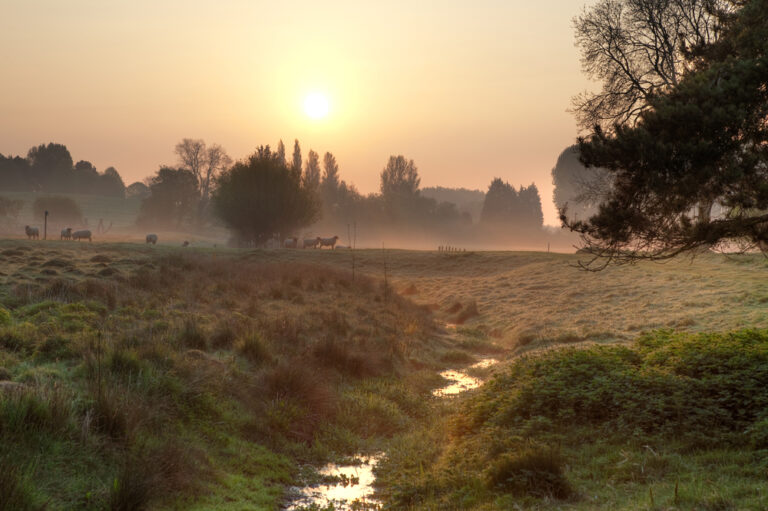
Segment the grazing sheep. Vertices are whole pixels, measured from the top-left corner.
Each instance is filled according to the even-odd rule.
[[[190,242],[186,240],[185,240],[182,245],[182,247],[188,247],[190,244]]]
[[[158,240],[158,236],[155,234],[147,234],[146,237],[146,244],[150,244],[150,243],[154,245],[156,244]]]
[[[338,236],[334,236],[330,238],[318,238],[320,241],[320,248],[327,246],[333,249],[336,243],[339,238]]]
[[[78,241],[86,239],[90,242],[92,242],[92,234],[90,230],[79,230],[81,231],[76,231],[72,233],[72,240],[76,240]]]
[[[347,246],[341,245],[337,245],[333,248],[337,250],[345,249],[349,249],[351,247]]]
[[[26,227],[25,225],[25,232],[28,237],[28,239],[39,239],[39,229],[36,227],[31,227],[27,225]]]
[[[61,232],[61,240],[68,240],[72,239],[72,229],[73,228],[69,227],[64,229]]]
[[[285,248],[297,248],[298,244],[298,238],[292,237],[288,238],[286,238],[283,243]]]
[[[319,237],[311,239],[304,239],[303,242],[303,248],[307,248],[309,247],[314,248],[312,249],[317,248],[317,247],[321,240],[321,238]]]

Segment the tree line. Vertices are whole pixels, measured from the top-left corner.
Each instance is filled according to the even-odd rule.
[[[26,157],[0,155],[0,189],[8,191],[25,192],[88,194],[115,197],[125,197],[126,190],[123,180],[115,167],[109,167],[102,172],[98,171],[91,162],[83,160],[74,163],[70,153],[65,145],[56,143],[40,144],[29,149]]]
[[[438,200],[421,193],[418,169],[414,161],[400,155],[391,156],[380,173],[379,192],[365,195],[342,179],[337,159],[328,151],[322,156],[311,148],[304,159],[299,141],[295,139],[290,157],[282,140],[275,149],[268,145],[259,147],[247,158],[230,165],[231,160],[218,145],[207,146],[203,140],[185,139],[176,146],[177,166],[163,166],[146,182],[148,196],[143,200],[138,224],[178,229],[192,225],[223,224],[233,232],[233,242],[240,245],[260,245],[273,238],[279,239],[298,234],[311,226],[343,233],[353,224],[373,235],[396,229],[401,232],[466,233],[479,228],[506,228],[510,234],[540,229],[543,223],[541,201],[535,185],[516,189],[496,178],[490,187],[477,225],[469,212],[460,210],[453,202]]]

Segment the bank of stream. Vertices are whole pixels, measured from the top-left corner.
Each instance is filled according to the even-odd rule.
[[[342,464],[329,463],[317,471],[322,482],[302,487],[293,487],[289,489],[289,501],[284,510],[289,511],[296,511],[304,509],[333,509],[337,511],[358,511],[379,510],[383,503],[375,498],[374,484],[375,480],[374,469],[385,453],[381,452],[371,455],[359,455],[354,457],[350,463]],[[464,369],[449,369],[439,373],[447,382],[444,386],[434,389],[432,394],[437,397],[450,398],[483,385],[483,380],[469,373],[474,369],[486,369],[499,362],[493,358],[486,358]]]

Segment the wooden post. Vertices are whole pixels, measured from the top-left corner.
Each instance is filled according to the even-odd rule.
[[[47,210],[45,210],[44,215],[44,240],[47,239],[47,220],[49,213]]]

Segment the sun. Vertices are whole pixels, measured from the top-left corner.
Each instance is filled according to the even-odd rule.
[[[305,112],[310,118],[318,120],[326,117],[329,113],[330,107],[328,99],[324,94],[317,92],[312,92],[305,97],[304,104],[304,108]]]

